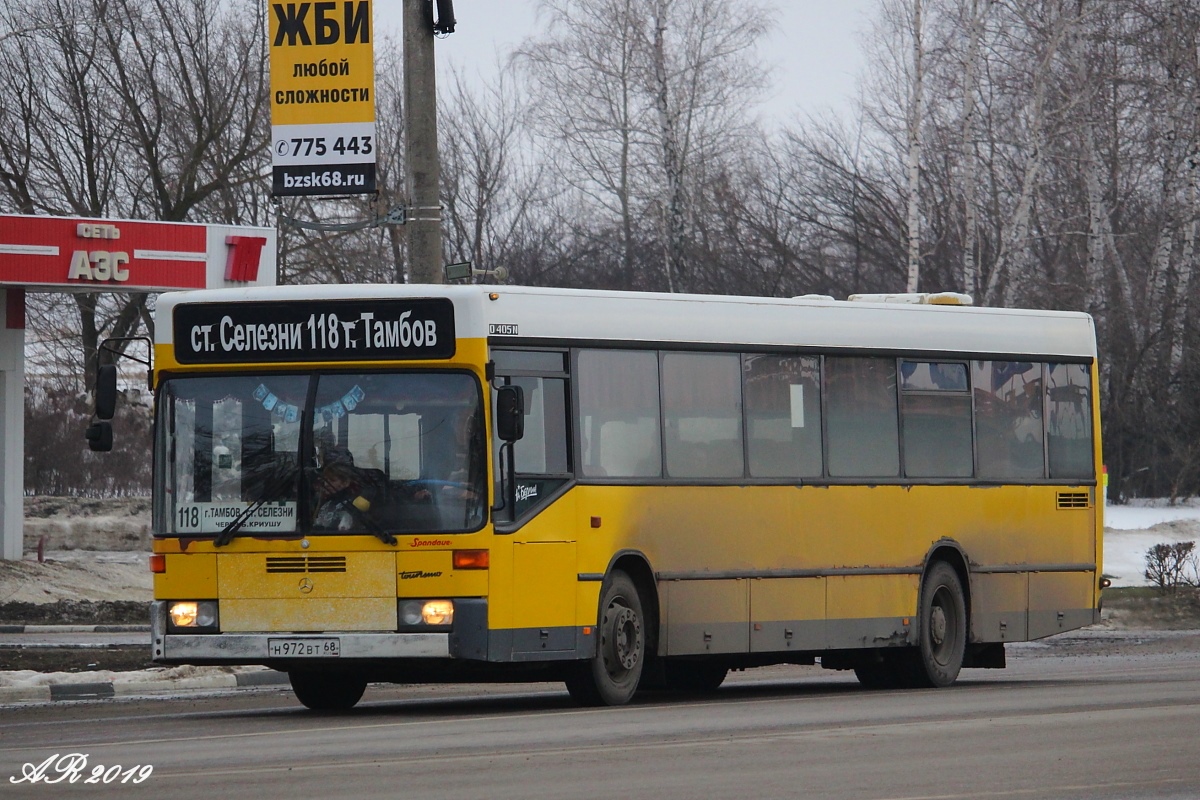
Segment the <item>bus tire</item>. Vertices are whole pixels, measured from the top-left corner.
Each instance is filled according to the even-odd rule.
[[[646,659],[646,620],[641,599],[633,581],[625,572],[617,570],[612,573],[602,593],[597,630],[597,651],[594,657],[575,666],[566,679],[567,688],[572,698],[581,705],[596,706],[613,706],[627,704],[636,693]]]
[[[302,671],[297,670],[287,673],[295,696],[307,708],[318,711],[344,711],[353,708],[364,694],[367,682],[365,678],[351,673]]]
[[[949,686],[955,682],[963,665],[968,634],[966,608],[961,581],[956,570],[946,563],[939,561],[930,566],[922,582],[919,616],[919,640],[912,678],[916,686],[939,688]]]

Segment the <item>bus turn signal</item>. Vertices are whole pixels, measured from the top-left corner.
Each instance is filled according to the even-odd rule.
[[[452,558],[453,569],[489,569],[489,550],[454,550]]]

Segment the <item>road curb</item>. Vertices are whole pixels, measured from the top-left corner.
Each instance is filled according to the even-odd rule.
[[[142,680],[59,683],[32,686],[0,687],[0,705],[19,703],[45,703],[61,701],[102,700],[153,694],[284,686],[288,684],[288,674],[271,670],[250,672],[226,673],[196,677],[158,680],[150,679]]]

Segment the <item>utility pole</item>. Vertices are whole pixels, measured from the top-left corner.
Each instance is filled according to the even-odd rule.
[[[403,0],[403,62],[406,166],[409,205],[406,224],[409,248],[409,276],[412,283],[444,283],[442,259],[440,196],[440,161],[438,147],[434,42],[434,24],[431,0]],[[403,276],[397,274],[397,282],[402,282]]]

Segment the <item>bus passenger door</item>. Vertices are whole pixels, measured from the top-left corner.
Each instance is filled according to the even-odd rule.
[[[524,397],[524,436],[513,445],[514,473],[504,479],[512,482],[513,507],[497,513],[497,531],[511,530],[512,550],[512,655],[515,660],[534,659],[545,655],[574,653],[577,647],[577,547],[573,498],[566,492],[573,476],[569,449],[568,400],[565,351],[499,351],[493,351],[500,383],[522,386]]]

